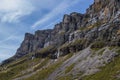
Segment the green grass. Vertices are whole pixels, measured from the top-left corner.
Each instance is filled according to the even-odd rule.
[[[72,57],[73,55],[73,53],[68,53],[70,54],[66,55],[66,60]]]
[[[102,48],[91,48],[92,52],[91,58],[92,57],[93,57],[97,54],[95,53],[101,49]]]
[[[46,68],[41,70],[36,74],[24,80],[44,80],[46,78],[56,69],[62,64],[62,61],[55,63]]]
[[[56,63],[49,65],[48,67],[41,70],[36,74],[31,76],[31,77],[24,79],[27,80],[44,80],[45,79],[53,72],[58,68],[59,68],[62,63],[71,57],[72,57],[73,54],[71,53],[65,56],[63,57],[65,58],[61,57],[62,58],[64,59],[61,59],[61,60],[56,62]],[[44,67],[44,63],[42,64],[41,62],[41,64],[39,67],[40,69],[41,65],[43,65]]]
[[[120,80],[120,79],[117,79],[115,76],[119,74],[120,74],[119,72],[118,74],[118,70],[120,73],[120,56],[119,56],[115,58],[114,61],[108,64],[105,64],[107,65],[101,68],[100,69],[102,70],[92,75],[86,76],[82,79],[84,80]]]
[[[102,49],[98,54],[98,55],[102,55],[105,50],[106,49]]]
[[[59,77],[55,80],[73,80],[73,75],[72,74],[70,75]]]
[[[101,48],[105,47],[105,42],[103,41],[97,41],[93,43],[91,47],[92,48]]]
[[[36,58],[32,60],[25,59],[27,58],[25,57],[23,58],[19,59],[21,60],[16,61],[4,66],[5,67],[6,67],[8,68],[3,70],[1,69],[3,71],[0,71],[0,80],[11,80],[18,77],[25,76],[23,75],[31,73],[29,72],[22,73],[22,71],[25,71],[30,68],[33,68],[34,72],[35,71],[40,69],[47,64],[50,59],[49,58],[45,58],[43,62],[41,62],[42,58]],[[48,76],[50,74],[57,68],[62,64],[62,62],[70,58],[70,56],[71,58],[73,54],[69,54],[64,57],[66,58],[62,58],[64,59],[57,62],[55,64],[51,64],[49,67],[43,69],[38,73],[36,74],[38,75],[34,75],[31,77],[27,79],[29,80],[34,80],[35,77],[35,80],[39,79],[43,80],[42,79],[46,78],[46,76]]]
[[[74,68],[75,64],[71,64],[70,66],[66,67],[65,74],[69,73],[73,68]]]
[[[34,71],[35,71],[41,68],[46,65],[49,59],[50,58],[45,58],[43,62],[42,62],[36,66],[34,67]]]
[[[18,72],[22,72],[20,71],[24,70],[29,67],[28,64],[24,63],[19,65],[12,67],[14,68],[8,68],[10,69],[3,71],[5,72],[0,72],[0,80],[12,80],[14,77],[15,76],[18,74],[20,73]]]
[[[116,53],[120,54],[120,49],[116,51],[118,52]]]
[[[8,67],[7,68],[0,72],[0,80],[12,80],[12,79],[17,77],[21,75],[22,75],[21,72],[22,71],[23,71],[33,66],[32,64],[35,63],[33,64],[37,64],[38,63],[40,59],[37,59],[37,58],[33,60],[27,60],[26,57],[21,58],[20,60],[16,61],[4,66],[4,67]]]
[[[7,68],[11,68],[20,64],[24,63],[24,62],[28,60],[26,59],[21,59],[23,60],[19,60],[15,62],[13,62],[13,63],[8,65]]]
[[[75,75],[73,74],[69,74],[64,76],[59,77],[59,76],[54,80],[79,80],[79,77],[84,73],[80,72]]]
[[[115,48],[115,47],[116,46],[112,46],[108,48],[111,50]]]
[[[91,49],[95,52],[101,49],[102,48],[93,48]]]
[[[34,59],[30,62],[35,64],[31,66],[31,69],[33,69],[33,71],[28,71],[23,74],[20,73],[13,78],[16,78],[29,74],[34,71],[38,70],[38,69],[42,68],[42,66],[46,65],[47,61],[48,63],[48,58],[45,58],[43,62],[39,63],[41,59],[42,60],[43,59],[37,58]],[[29,66],[29,68],[30,68],[30,67]]]
[[[99,27],[101,24],[101,22],[99,21],[97,22],[92,25],[90,25],[86,27],[80,27],[79,30],[81,31],[85,31],[90,30],[96,27]]]

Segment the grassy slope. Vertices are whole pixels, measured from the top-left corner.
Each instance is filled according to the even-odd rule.
[[[44,80],[48,75],[49,77],[49,74],[53,72],[61,63],[62,62],[57,62],[59,63],[54,64],[47,68],[43,69],[36,74],[24,80]]]
[[[45,79],[53,72],[65,61],[71,57],[72,57],[73,54],[70,54],[61,59],[51,65],[50,65],[44,69],[40,70],[38,73],[24,80],[44,80]]]
[[[117,79],[116,77],[119,73],[120,75],[120,56],[119,56],[115,58],[113,62],[110,63],[103,67],[101,67],[101,71],[98,72],[92,75],[86,76],[82,79],[85,80],[120,80],[120,79]]]
[[[41,68],[47,64],[49,60],[47,57],[44,61],[43,59],[43,62],[39,63],[41,59],[37,58],[36,58],[33,60],[29,60],[24,62],[24,58],[19,61],[12,63],[6,66],[10,67],[2,72],[0,72],[0,80],[12,80],[12,79],[17,77],[24,76],[24,74],[21,74],[21,71],[23,71],[31,67],[35,70],[34,71],[41,69],[38,73],[37,73],[26,79],[24,80],[43,80],[45,79],[61,65],[61,64],[72,56],[72,54],[68,54],[64,59],[62,58],[56,62],[52,64],[47,67],[42,69]],[[120,56],[116,56],[118,57],[115,57],[114,61],[110,63],[105,66],[100,68],[102,70],[92,75],[87,76],[83,77],[83,80],[117,80],[116,76],[120,74]],[[57,80],[72,80],[74,76],[71,74],[63,76],[59,77],[58,75]],[[65,68],[67,69],[65,70],[66,74],[70,72],[75,64],[71,64],[71,66]],[[120,53],[120,49],[116,52]],[[101,50],[100,55],[104,52],[102,51]],[[31,66],[30,66],[33,62],[34,64]],[[78,77],[80,76],[78,75],[77,75]],[[27,74],[29,74],[28,72]],[[80,74],[81,76],[81,73]]]
[[[27,69],[31,68],[35,71],[36,71],[42,68],[48,63],[50,59],[46,58],[47,59],[36,58],[32,60],[30,59],[25,59],[29,56],[25,56],[27,57],[24,57],[20,59],[19,60],[6,65],[3,67],[7,67],[7,68],[1,71],[0,72],[0,80],[11,80],[15,78],[23,76],[32,73],[30,72],[23,74],[22,75],[22,71],[26,71]],[[72,56],[72,54],[68,54],[70,55],[65,56],[65,58],[62,58],[62,59],[58,61],[53,64],[49,65],[49,67],[43,69],[36,74],[25,80],[38,80],[42,79],[42,80],[44,79],[52,73],[55,69],[59,67],[62,63],[63,62]]]
[[[7,67],[7,69],[4,69],[4,70],[0,72],[0,80],[11,80],[17,76],[17,75],[22,73],[20,72],[27,69],[31,67],[29,66],[33,63],[37,63],[36,64],[40,61],[38,59],[32,60],[28,60],[24,61],[25,59],[25,58],[21,58],[23,59],[16,61],[18,62],[14,62],[3,67]]]

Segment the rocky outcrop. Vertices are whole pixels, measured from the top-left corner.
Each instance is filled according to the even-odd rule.
[[[120,52],[120,5],[120,0],[94,0],[94,3],[87,10],[85,14],[82,14],[74,12],[69,15],[67,14],[64,15],[63,19],[60,23],[56,24],[54,28],[53,29],[41,30],[36,31],[34,34],[26,33],[23,41],[21,45],[14,56],[6,60],[1,64],[0,69],[2,75],[4,78],[4,74],[8,74],[11,73],[11,76],[7,76],[8,78],[12,76],[12,78],[16,78],[15,80],[27,78],[30,79],[40,79],[44,80],[46,77],[46,80],[59,80],[61,79],[66,80],[64,79],[72,80],[76,79],[81,80],[86,80],[85,76],[88,76],[88,80],[92,80],[97,79],[111,80],[120,78],[119,76],[120,72],[119,70]],[[18,64],[22,70],[23,68],[23,72],[19,71],[17,75],[14,71],[19,70]],[[26,65],[30,68],[26,68],[26,70],[24,70],[24,65]],[[92,76],[96,75],[92,79],[91,75]],[[36,73],[40,73],[37,76]],[[104,78],[105,74],[107,78]],[[46,72],[46,75],[42,75],[45,74]],[[9,63],[11,64],[6,64]],[[96,77],[99,76],[98,78]]]
[[[83,16],[84,15],[79,13],[73,12],[75,13],[71,13],[70,15],[65,14],[63,18],[63,21],[55,25],[54,29],[50,30],[39,30],[35,32],[35,34],[26,33],[25,36],[24,40],[21,45],[19,49],[17,51],[15,55],[18,58],[23,56],[29,53],[37,53],[40,49],[45,48],[51,46],[56,47],[54,48],[58,48],[66,42],[69,41],[69,35],[70,33],[75,31],[76,29],[77,31],[77,25],[78,25],[82,22]]]
[[[25,36],[24,40],[21,45],[19,49],[17,50],[16,57],[20,57],[29,53],[31,53],[44,47],[44,45],[47,39],[49,39],[49,36],[47,35],[50,35],[52,30],[40,30],[36,31],[34,35],[29,33],[26,33]]]
[[[103,41],[104,42],[104,46],[120,46],[120,4],[120,0],[95,0],[93,4],[88,8],[85,14],[82,14],[74,12],[69,15],[67,14],[64,15],[62,22],[59,23],[55,25],[56,26],[52,29],[44,30],[39,30],[35,32],[35,34],[26,33],[25,36],[24,40],[21,45],[18,49],[15,55],[16,58],[19,58],[25,55],[30,53],[34,53],[36,55],[37,52],[38,54],[40,50],[50,46],[55,47],[53,48],[57,51],[53,51],[56,53],[52,53],[52,55],[56,55],[59,51],[60,53],[58,54],[67,54],[72,52],[72,53],[83,49],[87,47],[92,43],[98,42],[97,45],[98,43]],[[76,40],[80,40],[81,41],[77,43]],[[49,56],[49,51],[48,54]]]
[[[78,79],[78,80],[82,78],[81,77],[88,75],[94,74],[95,73],[99,71],[100,71],[99,67],[102,67],[114,60],[115,56],[119,55],[114,51],[113,50],[109,50],[109,48],[107,47],[101,49],[95,52],[92,52],[94,51],[90,49],[90,47],[89,47],[85,49],[84,49],[81,51],[75,54],[67,60],[57,69],[51,74],[50,75],[46,80],[56,80],[57,77],[60,76],[58,77],[62,76],[61,77],[72,74],[74,78]],[[65,71],[67,67],[68,68],[70,66],[72,65],[70,64],[74,64],[74,66],[66,75]],[[78,76],[78,78],[76,78],[77,74],[78,75]],[[79,76],[78,74],[82,74],[80,75]],[[85,80],[84,78],[83,80]]]

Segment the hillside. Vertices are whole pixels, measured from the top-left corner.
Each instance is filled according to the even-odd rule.
[[[119,65],[120,59],[120,6],[120,0],[95,0],[93,4],[87,9],[85,14],[81,14],[76,12],[74,12],[70,14],[65,14],[62,21],[60,23],[56,24],[54,28],[53,29],[41,30],[36,31],[34,34],[28,33],[25,34],[25,37],[19,48],[14,56],[2,62],[1,66],[0,67],[0,80],[120,80],[120,63]]]

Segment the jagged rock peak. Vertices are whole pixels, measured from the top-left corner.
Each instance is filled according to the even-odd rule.
[[[95,4],[96,3],[100,2],[100,0],[94,0]]]
[[[74,12],[72,13],[69,14],[71,15],[65,14],[63,18],[63,23],[64,23],[77,22],[81,20],[82,20],[82,19],[84,15],[85,14],[76,13],[78,12]]]
[[[34,35],[30,33],[25,33],[25,38],[23,39],[27,40],[35,38],[34,37]]]
[[[48,33],[52,31],[52,29],[48,29],[44,30],[39,30],[35,31],[35,35],[43,33]]]

